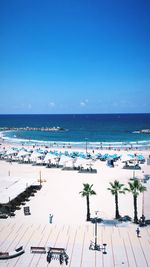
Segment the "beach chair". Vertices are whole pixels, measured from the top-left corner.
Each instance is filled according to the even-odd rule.
[[[29,206],[25,206],[27,207],[24,207],[24,215],[31,215]]]

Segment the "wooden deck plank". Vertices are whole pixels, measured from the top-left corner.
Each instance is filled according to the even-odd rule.
[[[93,240],[93,226],[92,228],[90,224],[85,227],[84,237],[83,235],[82,251],[82,254],[81,267],[85,266],[89,266],[88,265],[93,267],[97,266],[95,265],[96,263],[96,256],[95,251],[89,250],[90,241]]]
[[[133,252],[136,264],[137,267],[140,267],[144,265],[146,267],[147,267],[147,264],[143,253],[140,245],[140,238],[137,237],[135,231],[135,229],[129,229],[128,234],[129,232],[129,238],[132,249],[132,253]],[[132,239],[131,237],[132,235]]]
[[[4,248],[6,242],[8,241],[9,237],[13,232],[14,231],[15,233],[15,226],[17,229],[17,225],[15,223],[11,225],[10,224],[8,230],[7,227],[4,227],[3,231],[0,233],[0,246],[2,250],[6,248]]]
[[[126,257],[126,252],[124,248],[124,244],[122,239],[120,235],[120,231],[119,231],[118,227],[114,227],[114,232],[112,234],[112,241],[114,253],[114,256],[115,266],[124,265],[128,266],[128,261]]]
[[[37,231],[35,237],[36,235],[36,241],[35,245],[33,244],[30,246],[41,246],[42,240],[44,236],[44,235],[43,233],[46,227],[46,225],[42,226],[40,224],[40,229]],[[31,259],[28,265],[26,265],[30,267],[31,265],[32,267],[35,266],[37,259],[36,255],[33,253],[31,257]]]
[[[16,266],[18,267],[23,266],[23,263],[26,267],[28,263],[31,259],[29,255],[30,250],[29,249],[29,245],[31,240],[37,237],[35,235],[37,230],[39,230],[40,225],[36,226],[31,225],[28,229],[28,230],[25,234],[22,241],[23,245],[24,245],[25,253],[19,257],[13,260],[15,260],[15,261],[12,266],[11,264],[11,267],[16,267]]]
[[[141,238],[139,240],[142,252],[143,252],[143,256],[144,256],[147,266],[148,267],[150,267],[150,249],[149,251],[150,247],[150,237],[146,235],[145,231],[142,231],[141,234]]]
[[[16,266],[18,267],[23,265],[23,261],[25,263],[27,263],[29,259],[29,253],[28,255],[29,249],[29,244],[31,239],[32,241],[32,237],[33,237],[35,233],[35,230],[32,224],[30,228],[29,226],[29,230],[25,233],[27,234],[25,235],[23,240],[22,241],[24,242],[24,246],[25,254],[24,254],[18,258],[17,257],[16,261],[12,267],[16,267]]]
[[[74,243],[72,245],[72,252],[71,254],[69,267],[71,267],[82,266],[83,256],[84,237],[85,235],[85,227],[77,227],[77,228],[74,238]]]
[[[98,238],[97,243],[100,244],[107,243],[107,255],[103,255],[101,251],[97,252],[89,250],[90,240],[94,240],[94,226],[90,223],[79,226],[61,225],[51,225],[29,224],[31,223],[21,225],[21,224],[14,225],[14,223],[5,223],[4,228],[1,228],[0,236],[3,239],[0,242],[6,241],[2,244],[7,248],[11,250],[22,244],[25,249],[25,253],[19,257],[9,260],[1,261],[0,266],[5,267],[38,267],[45,266],[58,267],[60,263],[56,260],[52,260],[49,266],[46,260],[47,254],[30,254],[30,246],[38,245],[47,247],[49,246],[62,247],[66,248],[66,251],[69,257],[69,267],[115,267],[119,266],[132,267],[150,267],[150,227],[145,228],[141,228],[141,238],[136,237],[135,226],[133,225],[122,228],[113,226],[105,227],[107,226],[98,225]],[[3,238],[3,232],[6,239]]]
[[[131,266],[136,267],[137,265],[137,264],[134,252],[132,246],[131,242],[129,236],[130,238],[130,235],[128,231],[128,228],[123,228],[121,232],[122,240],[123,240],[123,244],[125,251],[127,260],[129,267],[133,267]]]
[[[18,242],[16,239],[16,245],[15,246],[16,248],[22,246],[22,241],[26,233],[27,231],[28,233],[29,227],[28,225],[27,228],[24,224],[24,228],[21,235],[21,232],[18,237]],[[15,265],[13,266],[15,266],[16,262],[16,258],[15,258],[11,260],[11,266]],[[9,262],[6,266],[7,267],[9,266]]]

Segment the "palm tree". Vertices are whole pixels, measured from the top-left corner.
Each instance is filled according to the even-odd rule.
[[[121,217],[119,213],[118,198],[118,194],[121,193],[125,194],[126,189],[122,187],[124,187],[124,184],[119,183],[119,181],[115,180],[114,183],[110,182],[111,187],[110,188],[106,188],[111,191],[112,195],[116,196],[115,197],[115,203],[116,209],[115,214],[115,218],[118,219]]]
[[[147,190],[145,186],[143,186],[143,184],[137,179],[133,179],[133,181],[129,182],[128,181],[129,188],[127,190],[132,193],[133,197],[134,211],[134,223],[138,223],[138,219],[137,204],[137,198],[139,194]]]
[[[92,195],[96,195],[96,193],[93,189],[92,191],[93,184],[91,185],[90,185],[87,183],[82,185],[84,186],[83,191],[79,192],[80,193],[82,197],[86,197],[87,207],[87,219],[85,220],[90,221],[90,206],[89,197]]]

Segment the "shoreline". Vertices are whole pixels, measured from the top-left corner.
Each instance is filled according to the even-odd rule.
[[[134,147],[128,146],[130,147],[122,146],[118,147],[108,146],[89,146],[85,144],[82,146],[74,146],[70,143],[66,143],[62,142],[62,144],[60,143],[54,143],[56,142],[47,145],[47,144],[48,143],[44,144],[40,142],[38,143],[34,142],[32,143],[28,142],[26,143],[20,142],[10,142],[6,139],[0,138],[0,147],[1,149],[5,147],[5,148],[9,148],[16,147],[22,149],[20,148],[35,149],[44,149],[50,151],[56,150],[61,151],[80,151],[86,153],[103,153],[101,154],[112,152],[112,151],[118,153],[137,153],[143,153],[147,155],[148,158],[150,155],[150,147]]]
[[[150,140],[137,141],[123,142],[118,142],[120,141],[114,142],[91,142],[86,140],[84,141],[76,141],[78,142],[72,141],[53,141],[33,140],[26,139],[12,138],[3,136],[3,132],[0,132],[0,143],[12,145],[29,146],[34,146],[50,148],[66,148],[86,150],[86,149],[91,150],[111,150],[118,151],[122,150],[129,151],[133,150],[135,151],[139,150],[141,151],[150,149]]]

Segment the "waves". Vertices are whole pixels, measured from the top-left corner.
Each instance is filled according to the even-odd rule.
[[[87,141],[89,140],[74,142],[76,141],[67,141],[57,140],[59,141],[51,140],[43,140],[31,139],[29,140],[21,138],[17,138],[17,137],[14,133],[13,137],[9,137],[6,132],[0,132],[0,137],[6,142],[15,144],[32,145],[40,145],[52,147],[66,147],[85,148],[86,146],[89,148],[93,148],[91,149],[98,148],[136,148],[134,147],[141,148],[150,148],[150,140],[128,141],[130,142],[97,142]]]
[[[11,143],[34,144],[38,144],[48,146],[60,146],[85,147],[86,145],[89,147],[116,147],[114,148],[123,147],[150,147],[150,134],[138,133],[143,129],[150,129],[150,114],[83,114],[73,115],[66,115],[0,115],[0,127],[18,127],[16,128],[25,127],[55,127],[59,125],[68,131],[49,132],[35,131],[6,131],[1,132],[1,137],[6,141]]]

